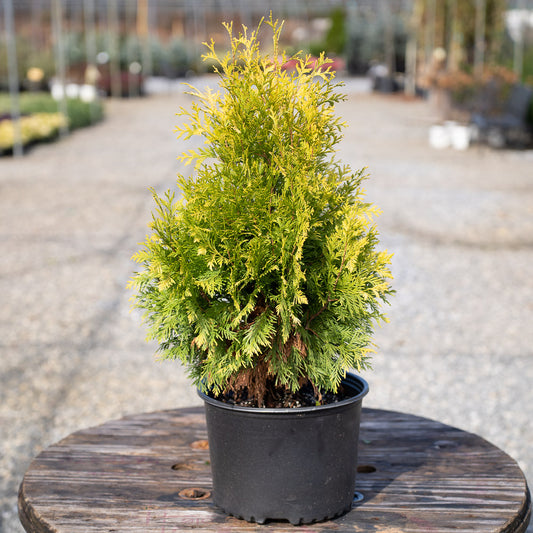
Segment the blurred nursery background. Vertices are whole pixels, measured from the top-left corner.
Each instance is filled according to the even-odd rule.
[[[313,56],[325,52],[333,61],[331,67],[346,76],[371,76],[376,91],[401,91],[407,95],[438,99],[443,118],[477,125],[477,131],[469,131],[469,137],[478,140],[482,137],[496,147],[513,144],[525,147],[531,143],[531,85],[533,81],[533,14],[531,0],[289,0],[106,0],[2,0],[2,46],[0,50],[0,149],[2,154],[21,153],[24,145],[56,136],[99,120],[103,117],[102,99],[109,97],[136,97],[149,94],[161,85],[161,81],[201,75],[211,72],[211,65],[201,62],[202,43],[212,38],[224,47],[223,21],[233,20],[237,28],[242,24],[253,27],[270,11],[285,22],[284,38],[288,55],[300,50]],[[433,142],[447,142],[437,137],[446,133],[435,129]]]
[[[139,312],[130,310],[127,282],[136,266],[130,259],[147,233],[153,204],[149,186],[160,192],[175,187],[176,174],[194,172],[175,159],[187,146],[173,132],[180,106],[188,108],[193,101],[185,84],[217,88],[213,65],[202,61],[203,42],[213,39],[221,53],[229,43],[222,22],[255,28],[263,16],[285,20],[282,41],[288,56],[301,50],[311,60],[325,52],[347,98],[335,108],[347,124],[337,157],[355,169],[368,167],[367,196],[383,211],[377,221],[382,248],[393,252],[394,297],[387,312],[391,322],[377,329],[373,371],[363,373],[371,388],[365,406],[415,413],[483,436],[515,459],[530,482],[533,478],[533,361],[533,48],[533,0],[0,0],[0,443],[0,533],[23,533],[17,514],[17,492],[25,471],[37,453],[74,431],[129,414],[201,404],[182,367],[172,362],[154,362],[155,345],[146,342]],[[270,39],[267,26],[261,28],[266,53]],[[294,69],[294,62],[286,60],[282,68]]]

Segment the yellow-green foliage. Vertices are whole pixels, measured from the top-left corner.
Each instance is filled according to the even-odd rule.
[[[60,113],[36,113],[30,116],[24,116],[20,118],[20,132],[22,144],[27,144],[31,142],[53,138],[58,133],[61,128],[66,126],[68,121],[64,115]],[[10,119],[5,119],[0,121],[0,150],[5,150],[12,149],[15,141],[15,127],[14,122]]]
[[[220,91],[191,89],[196,98],[191,109],[180,111],[186,122],[177,128],[180,138],[203,137],[206,144],[182,154],[180,159],[195,164],[195,176],[177,178],[184,198],[177,200],[171,191],[161,196],[154,193],[156,205],[150,234],[135,259],[143,268],[131,281],[137,290],[136,305],[144,310],[151,337],[158,340],[162,358],[177,358],[184,362],[197,385],[221,391],[243,374],[266,368],[276,383],[297,390],[302,378],[308,378],[317,387],[335,391],[347,368],[367,368],[374,322],[384,318],[379,307],[390,293],[390,254],[376,251],[377,233],[371,219],[377,210],[363,201],[361,186],[363,171],[354,172],[334,159],[334,151],[344,125],[335,114],[334,105],[343,99],[323,56],[311,67],[306,57],[299,56],[296,71],[287,73],[281,66],[286,60],[278,48],[280,25],[270,20],[273,36],[273,52],[262,56],[256,32],[233,35],[231,25],[227,26],[232,48],[228,54],[219,58],[211,41],[204,59],[218,64]]]

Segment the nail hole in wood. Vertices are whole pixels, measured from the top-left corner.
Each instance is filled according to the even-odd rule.
[[[355,504],[359,503],[364,500],[364,495],[361,493],[356,491],[354,494],[353,503]]]
[[[189,462],[180,462],[172,465],[170,469],[177,471],[196,471],[204,469],[210,466],[210,461],[200,460],[193,460]]]
[[[187,463],[177,463],[171,466],[172,469],[177,471],[184,470],[192,470],[193,468],[193,466]]]
[[[178,494],[182,499],[191,500],[203,500],[209,498],[211,495],[210,491],[202,488],[188,488],[181,490]]]

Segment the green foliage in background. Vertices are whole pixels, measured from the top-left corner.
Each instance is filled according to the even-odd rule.
[[[67,98],[67,111],[69,128],[72,130],[88,126],[97,121],[101,120],[104,115],[103,105],[101,101],[90,102],[85,102],[79,99],[71,98]],[[28,92],[24,92],[19,95],[20,114],[27,115],[38,113],[55,113],[59,112],[58,102],[48,93],[40,92],[36,93]],[[5,93],[0,93],[0,115],[7,114],[11,111],[11,102],[9,94]]]
[[[324,52],[325,54],[332,55],[341,56],[344,54],[347,42],[346,19],[345,9],[337,8],[330,13],[329,20],[330,25],[323,41],[310,44],[310,54],[317,56]]]
[[[36,113],[36,114],[21,117],[20,122],[20,135],[23,146],[38,141],[46,141],[54,139],[62,128],[66,127],[67,121],[63,114],[59,113]],[[5,151],[8,152],[12,150],[14,146],[16,137],[14,121],[5,119],[0,121],[0,153]]]
[[[47,93],[22,92],[19,96],[19,103],[21,118],[21,127],[22,141],[24,145],[39,141],[48,141],[56,138],[60,129],[67,126],[71,130],[88,126],[102,119],[104,113],[102,104],[99,100],[91,103],[84,102],[78,99],[67,99],[67,114],[66,118],[59,110],[58,103]],[[7,152],[13,148],[15,137],[15,127],[10,117],[11,113],[11,102],[10,95],[6,93],[0,93],[0,149]]]
[[[330,72],[321,70],[328,61],[322,55],[312,68],[307,58],[298,56],[298,67],[290,73],[280,67],[287,59],[278,48],[281,26],[270,19],[274,46],[271,56],[260,55],[257,31],[233,35],[231,25],[227,25],[232,50],[222,58],[217,55],[212,41],[204,58],[217,64],[222,91],[191,89],[196,99],[190,110],[180,110],[186,122],[176,129],[183,140],[198,136],[206,143],[183,153],[179,159],[195,165],[195,175],[178,177],[183,199],[170,192],[154,196],[156,204],[150,234],[135,259],[143,267],[132,279],[136,305],[144,310],[150,338],[158,340],[161,357],[182,360],[198,387],[216,391],[247,389],[261,405],[269,382],[296,391],[307,379],[317,388],[335,391],[348,368],[368,368],[374,322],[384,319],[380,306],[391,292],[390,254],[376,251],[377,231],[371,220],[378,210],[363,200],[363,171],[353,171],[335,159],[335,147],[340,142],[344,125],[335,114],[335,104],[344,99]]]
[[[89,126],[103,119],[104,115],[104,110],[102,102],[99,100],[89,103],[76,98],[70,99],[67,99],[67,112],[69,123],[69,128],[72,130]]]
[[[346,46],[347,37],[346,26],[346,16],[344,10],[341,8],[336,8],[330,16],[331,24],[326,36],[326,53],[339,55],[343,54]]]

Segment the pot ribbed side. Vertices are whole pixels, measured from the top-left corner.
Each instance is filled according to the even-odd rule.
[[[287,520],[294,524],[308,523],[332,518],[347,512],[352,505],[357,464],[357,448],[362,400],[369,390],[365,380],[349,373],[342,384],[353,392],[353,397],[324,406],[284,409],[245,408],[220,402],[200,393],[205,402],[213,484],[213,501],[227,513],[246,520],[262,523],[268,520]]]

